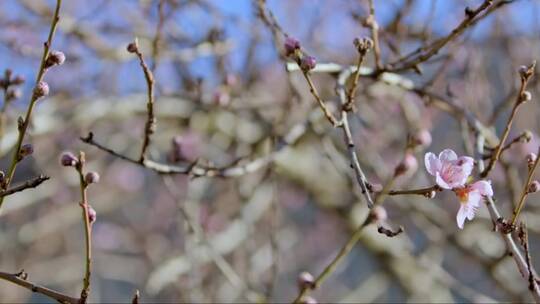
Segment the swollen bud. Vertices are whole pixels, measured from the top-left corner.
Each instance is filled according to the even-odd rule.
[[[385,221],[388,217],[387,212],[384,207],[380,206],[375,206],[371,211],[371,215],[373,219],[374,220],[378,222],[381,221]]]
[[[312,56],[306,55],[301,60],[300,65],[301,69],[305,72],[307,72],[315,68],[316,64],[316,58]]]
[[[528,168],[531,169],[536,161],[537,157],[538,156],[534,153],[529,153],[528,155],[527,153],[526,159]]]
[[[96,172],[88,172],[85,176],[85,180],[86,184],[98,183],[100,179],[100,177],[98,173]]]
[[[287,37],[285,40],[284,44],[285,54],[287,56],[289,56],[295,53],[295,51],[301,48],[301,46],[299,40],[296,39],[291,37]]]
[[[405,174],[411,174],[415,172],[418,168],[418,163],[416,158],[413,154],[409,153],[406,153],[404,158],[398,166],[396,167],[394,175],[397,176]]]
[[[33,154],[34,150],[32,144],[26,144],[22,145],[19,151],[19,152],[20,159],[24,159],[23,158],[28,156],[32,154]]]
[[[49,68],[56,65],[62,65],[65,61],[65,56],[63,52],[55,50],[54,50],[50,52],[46,60],[45,64],[45,68]]]
[[[297,280],[298,286],[300,290],[309,289],[313,289],[315,285],[315,280],[313,276],[313,275],[308,272],[305,271],[300,273]]]
[[[96,212],[93,208],[92,206],[88,205],[88,217],[90,224],[92,224],[96,221],[97,217],[97,213]]]
[[[534,181],[530,183],[528,189],[528,193],[534,193],[539,191],[540,189],[540,182],[536,180],[534,180]]]
[[[531,100],[532,99],[532,95],[529,91],[525,91],[521,94],[520,99],[520,101],[523,102],[527,102]]]
[[[414,144],[424,147],[425,147],[429,146],[432,142],[432,138],[431,133],[427,130],[425,129],[421,129],[413,136]]]
[[[36,99],[36,100],[49,94],[49,86],[46,82],[42,81],[40,81],[36,86],[33,93],[34,95],[34,99]]]
[[[129,53],[134,53],[138,52],[138,46],[137,41],[136,41],[129,43],[127,47],[128,48],[126,48]]]
[[[75,166],[78,162],[78,160],[76,156],[71,152],[64,152],[61,156],[60,161],[61,165],[66,167]]]

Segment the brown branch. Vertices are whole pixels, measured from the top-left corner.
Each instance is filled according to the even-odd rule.
[[[41,96],[34,93],[32,95],[24,118],[18,127],[18,137],[16,142],[7,176],[7,180],[4,185],[4,189],[8,188],[13,178],[15,171],[20,160],[20,152],[28,127],[30,123],[33,110],[37,101]],[[42,81],[47,68],[46,63],[52,43],[60,17],[59,16],[62,0],[56,0],[56,7],[52,19],[50,29],[47,40],[44,44],[41,60],[35,83],[33,92],[35,91],[41,81]],[[2,207],[5,195],[0,198],[0,208]]]
[[[525,203],[525,200],[528,194],[530,193],[529,188],[532,182],[534,175],[535,172],[537,168],[540,163],[540,157],[537,157],[532,167],[530,168],[529,169],[527,179],[523,187],[519,201],[517,205],[513,211],[513,215],[510,224],[511,226],[515,226],[518,217]],[[538,155],[540,155],[540,147],[539,147],[537,156]]]
[[[152,62],[150,70],[154,72],[156,68],[158,63],[159,53],[159,49],[161,41],[163,28],[165,23],[165,17],[164,8],[165,0],[159,0],[158,5],[158,21],[156,27],[156,33],[152,42]]]
[[[414,195],[431,196],[433,191],[442,191],[442,190],[438,185],[434,185],[434,186],[424,188],[405,190],[392,190],[388,192],[388,195]]]
[[[517,95],[516,100],[513,107],[510,115],[504,129],[503,134],[500,141],[491,157],[489,162],[486,168],[480,175],[482,177],[486,177],[494,167],[499,158],[501,154],[506,140],[510,132],[511,127],[518,109],[520,105],[524,104],[526,101],[525,94],[525,90],[529,81],[534,73],[536,62],[534,62],[528,67],[527,67],[522,71],[520,71],[521,81],[520,88]]]
[[[458,37],[468,28],[474,25],[479,21],[487,16],[497,9],[514,1],[515,0],[501,0],[494,4],[493,5],[493,0],[484,0],[482,4],[475,9],[465,8],[465,18],[446,36],[435,41],[430,44],[419,49],[403,57],[394,63],[390,64],[390,68],[386,69],[389,71],[398,72],[407,70],[412,68],[416,68],[419,64],[428,60],[435,55],[448,43]]]
[[[85,274],[83,282],[83,288],[81,292],[81,303],[86,303],[88,297],[90,292],[90,286],[91,266],[92,262],[91,247],[91,232],[92,234],[89,212],[90,205],[88,203],[87,194],[87,190],[88,184],[85,180],[84,170],[85,168],[85,154],[81,151],[79,154],[79,158],[76,167],[79,177],[80,185],[81,201],[80,205],[82,210],[82,214],[85,232],[85,251],[86,255],[85,264]]]
[[[4,272],[0,272],[0,279],[8,281],[20,286],[33,292],[42,294],[61,303],[79,304],[80,299],[72,297],[57,291],[38,285],[32,282],[27,280],[28,274],[23,271],[13,274]]]
[[[0,197],[5,197],[17,192],[23,191],[30,188],[35,188],[37,187],[45,181],[50,179],[50,177],[44,175],[40,175],[40,176],[34,178],[30,180],[26,181],[22,184],[12,187],[6,190],[0,191]]]
[[[154,77],[152,72],[147,65],[144,59],[142,54],[139,49],[137,40],[136,40],[128,45],[128,52],[135,53],[139,60],[140,65],[143,71],[147,86],[147,119],[145,125],[143,140],[139,160],[140,164],[144,162],[146,157],[146,151],[150,145],[151,139],[151,135],[155,132],[156,124],[156,119],[154,113]]]

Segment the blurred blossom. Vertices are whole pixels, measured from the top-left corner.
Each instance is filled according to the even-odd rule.
[[[184,161],[193,162],[197,160],[201,155],[201,144],[202,144],[200,136],[194,132],[188,132],[179,136],[175,136],[172,140],[171,145],[171,149],[168,156],[169,161],[174,162]]]

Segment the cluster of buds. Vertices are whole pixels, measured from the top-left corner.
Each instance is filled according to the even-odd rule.
[[[291,58],[296,61],[296,62],[305,73],[315,68],[317,63],[315,57],[309,55],[302,51],[301,44],[297,39],[290,37],[286,37],[284,45],[285,53],[286,56]]]
[[[20,98],[22,94],[20,89],[17,87],[23,84],[25,80],[23,76],[18,75],[14,76],[12,70],[6,69],[4,73],[4,77],[0,79],[0,87],[5,93],[5,102],[9,102],[16,99]]]
[[[362,37],[364,38],[355,38],[353,41],[353,43],[357,50],[361,55],[366,55],[369,50],[373,48],[374,45],[373,40],[367,37]]]

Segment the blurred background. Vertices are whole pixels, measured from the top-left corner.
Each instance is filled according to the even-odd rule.
[[[89,170],[100,172],[101,182],[89,188],[89,199],[98,216],[93,228],[93,262],[90,302],[129,302],[138,288],[143,302],[290,302],[298,295],[297,276],[302,270],[318,275],[333,258],[368,211],[351,169],[341,133],[331,127],[315,104],[302,73],[285,71],[280,39],[275,41],[269,28],[260,19],[262,1],[188,0],[70,0],[63,3],[58,31],[51,48],[65,52],[66,63],[48,72],[45,78],[51,89],[50,97],[38,102],[28,140],[34,144],[35,152],[19,166],[14,183],[45,173],[52,178],[41,186],[7,197],[0,216],[0,271],[15,273],[24,268],[32,281],[76,296],[80,293],[84,271],[84,230],[80,216],[78,181],[75,170],[59,166],[58,158],[64,150],[86,152]],[[404,226],[405,232],[391,239],[377,232],[375,224],[368,227],[356,247],[312,296],[320,302],[448,302],[531,301],[526,285],[482,205],[476,219],[459,231],[454,218],[460,205],[452,193],[441,192],[432,200],[419,196],[393,196],[384,201],[390,227]],[[409,70],[399,74],[454,101],[501,134],[519,86],[518,67],[540,58],[540,1],[516,0],[502,6],[474,25],[421,66],[422,75]],[[415,152],[419,168],[395,181],[395,189],[415,189],[434,185],[423,165],[424,152],[452,148],[461,155],[469,154],[474,138],[462,121],[415,92],[368,78],[361,78],[357,95],[357,110],[351,118],[354,139],[369,182],[385,184],[403,157],[408,136],[429,130],[433,141]],[[357,55],[352,39],[372,34],[361,22],[368,16],[368,1],[268,0],[262,11],[271,11],[284,32],[300,40],[304,49],[321,63],[355,64]],[[56,0],[4,0],[0,2],[0,73],[7,69],[26,78],[19,97],[6,108],[7,123],[0,145],[0,168],[8,167],[16,135],[16,119],[25,113]],[[382,62],[392,62],[432,40],[448,35],[464,17],[465,6],[477,7],[484,1],[402,0],[375,1],[375,16],[380,26]],[[151,159],[165,163],[187,165],[197,160],[199,164],[227,167],[263,160],[264,165],[241,176],[191,178],[185,175],[161,175],[110,155],[80,141],[91,130],[97,142],[136,159],[140,149],[146,114],[146,83],[137,58],[125,48],[136,36],[146,61],[155,69],[157,129],[150,150]],[[505,216],[510,215],[527,173],[525,155],[538,149],[539,84],[536,76],[528,87],[534,99],[520,108],[510,139],[529,129],[534,135],[530,143],[519,143],[507,151],[491,176],[498,206]],[[521,218],[527,222],[533,263],[540,264],[540,207],[532,194]],[[0,280],[0,302],[50,302],[47,298]],[[338,105],[334,75],[314,72],[313,77],[321,96],[332,105]],[[282,138],[293,133],[294,140],[284,144]],[[374,67],[372,53],[364,65]]]

